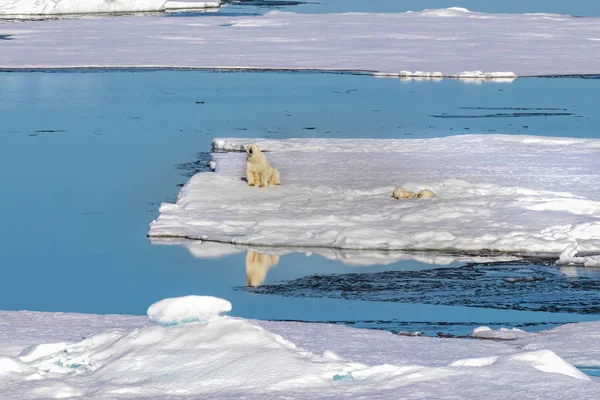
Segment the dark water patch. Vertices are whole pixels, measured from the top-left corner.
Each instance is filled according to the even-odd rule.
[[[316,323],[342,325],[355,328],[383,330],[404,336],[450,337],[457,338],[471,338],[470,333],[476,328],[484,325],[496,330],[504,327],[517,328],[522,330],[535,332],[541,330],[548,330],[565,324],[569,322],[549,322],[519,323],[508,321],[490,321],[485,323],[473,321],[462,322],[458,321],[449,322],[447,321],[407,321],[392,319],[387,320],[336,320],[320,321]],[[279,320],[277,321],[296,322],[305,322],[296,320]]]
[[[220,9],[216,12],[212,10],[209,11],[197,10],[181,11],[165,13],[164,16],[167,17],[231,17],[250,17],[261,16],[265,12],[230,12],[223,11]],[[225,24],[220,26],[226,26]]]
[[[196,174],[200,172],[207,172],[211,171],[209,163],[212,160],[211,153],[207,152],[200,152],[196,154],[196,159],[193,161],[180,164],[176,165],[175,168],[182,171],[182,176],[189,178]],[[178,186],[183,186],[183,184],[178,184]]]
[[[231,0],[223,2],[225,4],[229,4],[245,6],[265,7],[269,8],[282,7],[295,6],[304,4],[308,4],[308,2],[302,1],[297,1],[289,0],[291,1],[281,0]]]
[[[567,111],[567,108],[551,108],[539,107],[535,108],[521,107],[460,107],[460,109],[471,110],[502,110],[525,111]]]
[[[600,313],[600,304],[597,300],[597,294],[600,289],[600,276],[596,274],[577,276],[577,270],[562,271],[550,262],[541,262],[534,264],[524,261],[507,263],[469,264],[456,268],[440,268],[417,271],[390,271],[374,273],[323,275],[313,275],[282,283],[244,289],[257,293],[297,297],[340,298],[350,300],[433,304],[440,305],[479,307],[510,310],[591,314]]]
[[[571,75],[555,75],[541,76],[538,78],[562,78],[581,79],[596,80],[600,79],[600,74],[573,74]]]
[[[35,133],[52,133],[63,132],[67,132],[64,130],[60,130],[47,129],[43,130],[36,130]]]
[[[560,112],[516,112],[512,113],[503,113],[485,114],[479,115],[457,114],[447,114],[445,113],[441,115],[429,115],[434,118],[453,119],[465,119],[488,118],[511,118],[534,117],[544,117],[567,116],[574,116],[574,113]]]
[[[0,34],[0,40],[13,40],[12,35],[8,34]]]

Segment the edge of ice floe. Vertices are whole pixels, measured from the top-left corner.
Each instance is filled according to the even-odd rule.
[[[566,78],[589,77],[600,75],[600,70],[596,73],[535,74],[519,75],[512,72],[499,72],[465,71],[453,74],[451,73],[416,71],[385,72],[372,70],[313,68],[276,68],[241,66],[204,66],[172,65],[168,66],[147,64],[125,65],[104,65],[100,64],[80,65],[61,65],[33,66],[29,65],[15,66],[0,65],[0,72],[29,72],[62,71],[113,70],[135,71],[140,70],[168,70],[213,71],[256,72],[290,72],[340,74],[368,76],[379,78],[392,78],[422,80],[437,80],[448,79],[459,80],[465,82],[480,82],[487,81],[494,82],[509,83],[519,78]]]
[[[503,72],[465,71],[458,73],[445,73],[437,71],[430,72],[424,71],[412,71],[402,70],[398,72],[389,72],[361,69],[315,68],[304,68],[284,67],[278,68],[247,66],[214,66],[166,65],[142,64],[128,65],[124,64],[108,65],[100,64],[78,65],[60,65],[34,66],[30,65],[14,66],[0,65],[0,72],[36,72],[51,71],[122,70],[126,71],[147,70],[231,71],[240,72],[290,72],[340,74],[367,76],[379,78],[392,78],[422,80],[435,80],[450,79],[464,81],[480,82],[484,81],[509,83],[519,78],[566,78],[591,77],[600,75],[600,71],[592,73],[536,74],[519,75],[509,71]]]

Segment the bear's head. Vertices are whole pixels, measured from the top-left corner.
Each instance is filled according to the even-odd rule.
[[[250,161],[258,159],[262,153],[258,145],[256,144],[249,144],[251,145],[246,145],[244,146],[247,154],[247,160]]]

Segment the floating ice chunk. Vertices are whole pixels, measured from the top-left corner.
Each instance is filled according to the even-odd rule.
[[[541,371],[566,375],[575,378],[583,380],[590,380],[590,378],[573,366],[558,356],[553,352],[549,350],[539,350],[530,352],[522,353],[507,357],[510,360],[516,360],[526,362],[530,364],[535,368]]]
[[[231,311],[232,307],[230,302],[226,300],[210,296],[196,296],[192,295],[183,297],[165,299],[153,304],[148,308],[147,313],[150,321],[165,325],[185,324],[186,323],[208,321],[217,317],[221,314]]]
[[[444,76],[442,72],[438,72],[412,71],[401,70],[397,75],[401,80],[432,80],[437,81],[441,80]]]
[[[473,332],[470,336],[472,337],[488,339],[507,340],[513,340],[521,338],[536,335],[517,328],[508,329],[506,328],[501,328],[498,330],[493,330],[486,326],[482,326],[474,329]]]
[[[516,74],[512,72],[494,72],[472,71],[465,71],[458,74],[451,76],[463,80],[489,80],[499,82],[504,82],[509,83],[513,81],[517,78]]]

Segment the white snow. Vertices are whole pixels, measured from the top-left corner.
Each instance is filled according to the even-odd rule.
[[[220,6],[220,0],[208,1],[185,1],[149,0],[0,0],[0,16],[23,16],[46,15],[84,14],[105,13],[155,12],[183,9],[192,9],[215,8]]]
[[[600,334],[600,322],[572,324],[529,336],[521,340],[499,342],[398,336],[387,332],[355,329],[334,325],[285,322],[262,322],[224,316],[201,324],[196,323],[165,326],[139,322],[133,327],[128,316],[112,316],[110,325],[102,328],[103,316],[84,316],[89,325],[81,325],[82,316],[75,314],[0,312],[12,322],[3,324],[9,332],[27,331],[20,339],[29,343],[19,352],[7,352],[0,340],[0,397],[5,400],[79,397],[96,399],[177,398],[229,399],[238,398],[328,398],[351,397],[419,399],[425,398],[454,399],[486,398],[491,394],[499,398],[518,397],[522,399],[563,399],[576,392],[578,399],[596,399],[600,384],[575,368],[572,363],[585,361],[588,367],[600,366],[600,350],[596,340],[584,345],[580,340],[573,346],[572,339],[587,340],[597,339]],[[54,342],[57,330],[85,338]],[[210,309],[214,299],[206,299],[205,309]],[[197,314],[193,311],[182,318],[191,320]],[[121,317],[124,325],[114,327]]]
[[[512,79],[517,76],[526,76],[600,73],[600,39],[600,19],[563,16],[512,14],[486,14],[454,8],[450,9],[395,14],[371,13],[324,14],[320,15],[286,13],[273,11],[261,16],[243,17],[227,16],[199,18],[192,17],[166,18],[156,16],[84,19],[63,19],[40,22],[32,21],[0,21],[0,34],[10,31],[12,40],[3,41],[0,68],[139,67],[221,68],[351,70],[422,79],[437,79],[441,76],[461,78],[473,81],[484,79]],[[55,4],[55,2],[0,0],[0,13],[26,12],[7,8],[11,5]],[[65,6],[64,12],[75,12],[64,0],[60,0],[55,7]],[[96,7],[104,1],[77,2]],[[187,6],[173,1],[172,6]],[[152,2],[157,9],[163,6]]]
[[[189,323],[192,322],[207,322],[220,316],[220,314],[231,311],[231,304],[229,301],[209,296],[192,296],[165,299],[152,305],[147,312],[150,321],[160,323],[165,325]]]
[[[175,204],[161,204],[159,218],[150,225],[149,237],[180,237],[254,246],[317,247],[362,250],[435,250],[474,253],[485,251],[561,257],[560,262],[597,266],[600,250],[600,166],[600,140],[500,135],[466,135],[432,139],[299,139],[277,140],[245,139],[214,139],[216,172],[198,173],[183,187]],[[241,151],[243,144],[257,142],[265,151],[270,163],[280,169],[282,186],[263,188],[248,187],[242,179],[245,175],[245,154]],[[434,199],[393,199],[390,194],[397,185],[416,192],[425,188],[431,189],[439,196]]]

